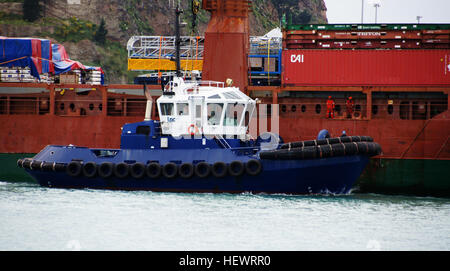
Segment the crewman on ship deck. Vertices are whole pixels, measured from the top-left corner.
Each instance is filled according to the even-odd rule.
[[[334,113],[335,103],[331,96],[329,96],[327,102],[326,101],[327,111],[327,118],[329,118],[333,119],[334,117]]]

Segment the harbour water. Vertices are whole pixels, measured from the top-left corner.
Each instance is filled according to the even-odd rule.
[[[450,199],[443,198],[392,196],[372,194],[353,194],[341,196],[309,196],[230,194],[196,194],[91,190],[54,189],[41,187],[36,184],[0,181],[0,250],[53,251],[78,250],[161,250],[165,251],[180,250],[221,250],[234,251],[249,250],[256,251],[301,250],[380,250],[385,251],[400,250],[404,251],[425,250],[450,250]]]

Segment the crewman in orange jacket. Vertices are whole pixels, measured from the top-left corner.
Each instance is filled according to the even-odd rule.
[[[329,118],[333,119],[334,117],[334,113],[335,103],[331,96],[329,96],[327,102],[326,101],[327,109],[327,118]]]

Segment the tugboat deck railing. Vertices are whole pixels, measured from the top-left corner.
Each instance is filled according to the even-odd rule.
[[[204,81],[185,81],[185,84],[194,84],[198,86],[202,86],[213,87],[223,88],[225,87],[225,83],[224,82],[216,81],[210,81],[206,80]]]

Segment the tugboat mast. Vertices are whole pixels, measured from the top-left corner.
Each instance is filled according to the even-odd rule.
[[[175,9],[175,44],[176,54],[175,58],[176,64],[176,75],[177,77],[181,77],[181,73],[180,56],[180,45],[181,41],[180,36],[180,30],[179,17],[182,12],[183,12],[180,8],[180,4],[178,0]]]

